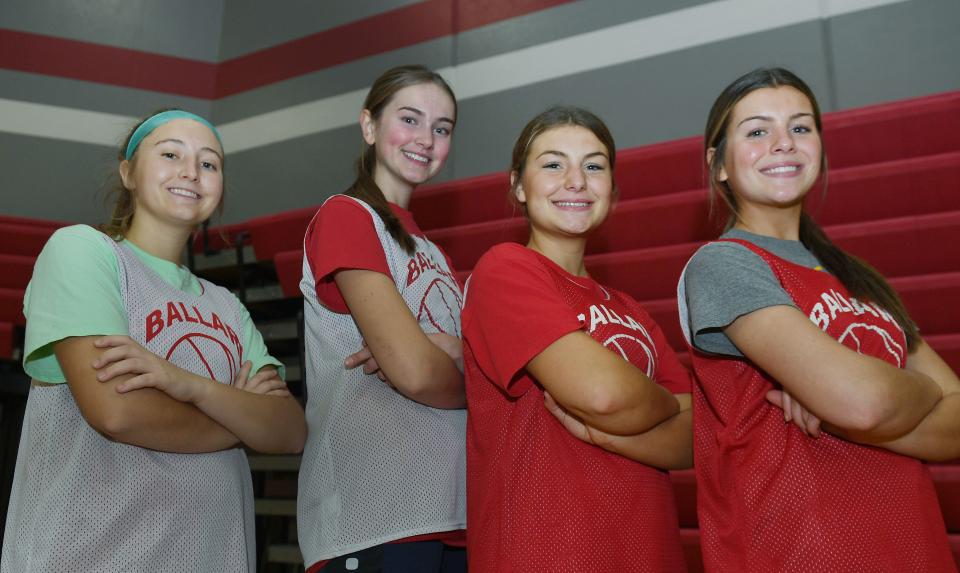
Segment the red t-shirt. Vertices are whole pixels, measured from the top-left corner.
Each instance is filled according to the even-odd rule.
[[[920,461],[877,448],[860,445],[824,434],[818,439],[807,438],[794,424],[784,424],[782,411],[765,400],[767,391],[781,387],[746,359],[710,355],[691,348],[697,380],[694,396],[694,442],[702,552],[707,570],[721,572],[856,572],[923,573],[956,571],[931,477]],[[791,263],[745,241],[736,240],[763,258],[801,311],[828,334],[850,348],[901,367],[906,363],[905,335],[890,315],[874,304],[859,302],[830,274]],[[783,344],[790,344],[788,333],[784,333]]]
[[[318,300],[332,310],[343,313],[349,312],[333,278],[336,271],[348,269],[372,270],[390,276],[390,270],[370,213],[354,200],[344,196],[333,196],[324,203],[308,226],[305,236],[305,249],[314,278]],[[414,236],[424,237],[424,233],[416,223],[410,211],[391,203],[390,207],[408,233]],[[448,268],[453,269],[452,261],[447,257]]]
[[[591,446],[573,437],[544,407],[542,387],[524,370],[528,362],[561,336],[580,329],[645,372],[673,393],[691,392],[690,374],[677,360],[660,329],[634,299],[586,278],[573,276],[542,255],[517,244],[501,244],[491,249],[478,263],[469,282],[462,318],[468,410],[467,442],[468,554],[470,569],[485,572],[631,571],[685,571],[675,506],[668,473]]]
[[[391,276],[386,258],[370,213],[355,201],[345,196],[334,196],[325,202],[309,224],[305,236],[306,251],[314,278],[318,299],[331,310],[342,313],[350,312],[333,278],[336,271],[348,269],[372,270]],[[390,542],[398,543],[439,540],[450,546],[462,547],[465,543],[465,531],[457,530],[419,535]],[[423,237],[423,233],[409,211],[390,202],[391,211],[397,216],[405,230],[412,235]],[[330,560],[323,560],[312,565],[307,571],[311,573],[318,571],[328,564]],[[447,268],[454,268],[447,256]]]

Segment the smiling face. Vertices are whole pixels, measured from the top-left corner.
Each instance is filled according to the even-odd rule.
[[[222,149],[215,135],[206,126],[189,119],[176,119],[158,127],[141,141],[133,158],[120,164],[120,173],[124,186],[131,191],[134,198],[134,217],[130,229],[147,230],[159,230],[164,226],[187,227],[192,229],[209,217],[220,203],[223,194]]]
[[[515,182],[514,192],[518,201],[524,205],[531,225],[531,240],[535,241],[539,236],[570,237],[583,238],[600,225],[608,215],[613,199],[613,181],[608,150],[592,131],[581,126],[565,125],[547,130],[538,136],[529,147],[520,179],[516,181],[517,173],[513,175]]]
[[[807,97],[794,87],[760,88],[743,97],[733,108],[726,133],[726,147],[717,178],[731,189],[742,218],[752,211],[770,208],[799,207],[804,197],[818,179],[821,167],[822,143],[815,122],[813,106]]]
[[[366,143],[375,147],[376,165],[373,175],[375,181],[389,201],[398,203],[399,195],[408,193],[416,186],[429,180],[443,167],[450,149],[452,134],[455,122],[455,105],[449,94],[440,86],[429,82],[409,86],[397,91],[383,109],[378,118],[374,118],[367,109],[361,113],[361,129]]]

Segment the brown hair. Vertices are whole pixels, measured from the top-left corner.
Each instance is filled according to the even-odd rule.
[[[391,209],[382,191],[373,179],[377,161],[375,145],[368,145],[364,140],[361,153],[356,163],[357,176],[346,192],[347,195],[363,200],[378,214],[393,239],[397,241],[408,254],[415,252],[415,243]],[[364,102],[364,107],[375,121],[379,120],[383,111],[397,92],[404,88],[425,83],[431,83],[443,89],[450,97],[454,105],[454,118],[457,111],[457,100],[451,88],[440,75],[420,65],[406,65],[392,68],[380,75],[373,83]]]
[[[607,151],[611,175],[614,171],[616,155],[616,146],[612,135],[603,121],[590,111],[574,106],[558,106],[551,107],[537,115],[526,124],[519,136],[513,149],[510,169],[511,175],[515,174],[510,191],[510,199],[514,206],[518,204],[516,197],[516,189],[523,175],[527,158],[534,141],[542,134],[554,128],[566,126],[573,126],[582,127],[592,132],[605,147]],[[521,210],[526,214],[525,205],[520,205]],[[614,183],[613,191],[615,195],[617,191]]]
[[[822,134],[821,112],[815,96],[807,84],[792,72],[782,68],[764,68],[752,71],[738,78],[724,89],[714,102],[709,114],[705,131],[705,158],[713,148],[713,154],[707,164],[711,210],[719,197],[731,212],[725,230],[729,230],[737,222],[738,214],[735,196],[727,183],[718,179],[724,160],[730,119],[736,104],[751,92],[765,88],[791,87],[805,95],[810,102],[818,135]],[[855,296],[863,300],[877,303],[892,314],[905,333],[908,349],[914,349],[920,340],[917,328],[898,295],[877,270],[861,259],[845,252],[835,245],[804,210],[800,220],[800,241],[820,262],[832,274]],[[825,151],[821,145],[821,166],[820,177],[826,182],[827,167]]]
[[[135,205],[132,191],[126,188],[116,169],[113,169],[108,178],[107,189],[104,201],[107,205],[112,201],[113,205],[110,218],[107,222],[99,226],[100,230],[115,240],[122,240],[128,232],[134,218]],[[135,124],[128,132],[119,148],[117,156],[118,162],[123,162],[128,144],[134,133],[142,124],[155,115],[167,111],[177,110],[180,108],[161,108],[150,113]],[[226,190],[225,172],[226,158],[223,156],[221,168],[224,177],[222,197],[216,211],[218,216],[223,213]],[[130,160],[131,167],[135,170],[139,147]]]

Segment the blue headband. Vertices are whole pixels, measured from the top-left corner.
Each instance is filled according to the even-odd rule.
[[[131,136],[125,152],[125,159],[130,160],[142,140],[158,127],[170,121],[178,119],[189,119],[197,122],[209,128],[216,137],[222,148],[222,141],[218,132],[212,124],[204,118],[189,112],[178,110],[170,110],[155,114],[141,123]]]

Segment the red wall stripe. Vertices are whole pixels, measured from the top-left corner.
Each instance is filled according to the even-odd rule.
[[[217,93],[220,98],[351,61],[452,34],[452,4],[450,0],[427,0],[318,33],[230,60],[221,64],[218,70]]]
[[[122,48],[5,29],[0,29],[0,68],[173,94],[208,99],[216,98],[216,64]]]
[[[206,99],[218,99],[359,59],[413,45],[570,2],[573,0],[427,0],[275,46],[218,64],[0,28],[0,68]]]
[[[542,10],[571,2],[571,0],[455,0],[457,4],[458,19],[459,23],[458,31],[464,31],[490,24],[503,20]]]

